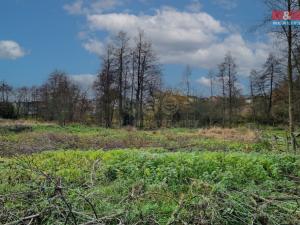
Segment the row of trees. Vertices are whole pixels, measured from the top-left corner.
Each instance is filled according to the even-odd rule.
[[[14,88],[3,81],[1,83],[0,93],[5,97],[0,100],[1,109],[0,112],[0,117],[9,118],[30,118],[41,119],[49,121],[57,121],[61,124],[74,121],[81,122],[85,122],[84,113],[90,110],[89,100],[86,92],[84,91],[68,77],[66,73],[59,71],[54,71],[43,85],[39,87],[34,86],[32,87],[23,87],[14,89]]]
[[[51,121],[58,121],[61,125],[69,122],[96,123],[106,127],[132,125],[139,127],[183,126],[188,127],[194,127],[213,125],[231,126],[239,122],[284,123],[287,117],[286,104],[282,99],[286,99],[286,79],[284,79],[283,66],[275,56],[271,54],[261,69],[253,70],[250,76],[250,85],[251,95],[247,97],[243,95],[238,83],[237,65],[233,56],[229,52],[215,72],[209,71],[211,95],[207,97],[196,96],[191,93],[191,76],[192,70],[188,65],[184,71],[180,91],[163,88],[161,80],[161,73],[160,66],[150,43],[141,32],[130,47],[130,42],[125,33],[121,32],[116,37],[112,43],[107,46],[106,53],[102,60],[102,67],[93,86],[93,92],[85,90],[65,73],[60,71],[54,71],[45,83],[39,87],[23,87],[14,89],[3,81],[0,86],[1,104],[6,106],[6,111],[2,106],[2,117],[31,117]]]
[[[119,126],[128,125],[134,125],[138,127],[144,127],[145,114],[145,110],[154,110],[154,104],[156,96],[161,90],[161,68],[151,44],[145,37],[144,33],[140,31],[135,39],[130,40],[125,32],[120,32],[106,48],[106,52],[102,58],[101,69],[93,86],[94,94],[92,98],[89,91],[82,90],[79,85],[73,82],[64,72],[58,71],[53,72],[45,83],[40,87],[25,87],[14,89],[3,81],[0,91],[2,95],[0,101],[2,105],[0,116],[5,117],[23,117],[32,116],[46,120],[54,120],[58,121],[62,124],[75,121],[84,122],[93,120],[106,127],[112,127],[114,123]]]

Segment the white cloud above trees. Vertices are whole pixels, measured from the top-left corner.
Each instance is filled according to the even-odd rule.
[[[263,41],[255,42],[246,40],[237,30],[233,30],[231,26],[222,23],[208,13],[201,10],[201,6],[199,1],[195,0],[190,1],[186,6],[191,8],[185,11],[181,11],[170,7],[163,7],[156,10],[154,14],[133,13],[125,12],[116,12],[106,13],[102,10],[112,8],[120,4],[117,0],[94,0],[87,5],[87,0],[77,0],[74,4],[74,12],[81,11],[87,11],[86,15],[87,27],[85,33],[85,38],[82,38],[83,46],[87,51],[100,55],[104,52],[105,44],[110,37],[116,34],[120,31],[125,31],[131,37],[135,37],[139,29],[144,30],[147,37],[153,44],[162,63],[167,64],[188,64],[194,67],[206,69],[214,68],[223,60],[226,53],[230,51],[238,65],[239,74],[247,76],[251,69],[261,65],[266,59],[271,48],[271,41]],[[224,0],[217,0],[220,6],[230,8],[235,7],[235,0],[231,4]],[[107,34],[107,37],[101,40],[96,38],[98,32],[103,32]],[[97,3],[99,9],[88,10]],[[192,11],[193,5],[196,10]]]
[[[245,40],[240,33],[233,31],[214,18],[206,12],[187,12],[165,7],[159,10],[153,15],[138,15],[126,13],[112,13],[87,15],[88,25],[91,31],[105,31],[111,36],[122,30],[132,36],[136,35],[138,29],[143,29],[157,51],[162,62],[168,64],[189,64],[196,67],[208,69],[213,68],[223,60],[225,54],[230,51],[236,60],[239,67],[239,71],[244,75],[248,75],[249,71],[265,60],[268,55],[270,47],[270,43],[262,42],[250,42]]]

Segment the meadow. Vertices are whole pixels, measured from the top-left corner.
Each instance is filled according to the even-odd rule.
[[[24,121],[1,121],[0,132],[0,224],[10,225],[17,224],[75,224],[81,225],[104,224],[169,224],[230,225],[296,225],[300,224],[300,155],[289,150],[289,146],[284,129],[265,127],[258,129],[242,127],[231,129],[212,128],[208,129],[188,129],[178,128],[142,131],[130,127],[122,129],[105,129],[74,124],[62,127],[55,124]]]

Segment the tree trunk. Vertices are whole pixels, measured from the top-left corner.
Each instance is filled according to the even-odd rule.
[[[119,126],[122,127],[123,121],[123,49],[122,47],[119,58],[120,63],[119,74],[119,105]]]
[[[255,107],[254,94],[253,85],[253,81],[251,77],[250,86],[251,97],[252,105],[252,110],[253,118],[253,122],[256,123],[256,112]]]
[[[136,100],[136,116],[135,120],[136,122],[136,126],[139,126],[140,120],[140,109],[139,105],[140,101],[141,83],[141,47],[142,49],[141,36],[140,38],[140,42],[138,48],[138,57],[137,74],[137,83]]]
[[[270,82],[270,93],[269,97],[268,112],[268,120],[270,123],[271,115],[272,108],[273,96],[273,88],[274,72],[274,66],[272,63],[271,67]]]
[[[134,87],[135,75],[135,55],[133,51],[132,55],[133,59],[132,57],[132,70],[131,85],[131,90],[130,105],[131,116],[133,116],[134,110],[133,105],[134,89],[135,85]]]
[[[292,144],[294,152],[296,149],[296,147],[294,137],[294,97],[293,84],[292,57],[292,27],[290,24],[288,27],[287,37],[288,45],[288,63],[287,72],[288,80],[289,100],[289,130],[292,140],[293,144]],[[288,10],[290,13],[291,9],[291,0],[288,0]]]
[[[224,76],[223,74],[222,81],[222,93],[223,97],[222,102],[222,115],[223,113],[222,118],[222,127],[225,128],[225,124],[226,108],[226,103],[225,88],[225,83]]]
[[[229,63],[228,67],[229,66],[228,76],[229,82],[229,126],[231,129],[232,125],[232,98],[233,86],[233,82],[232,84],[233,80],[231,74],[231,66]]]

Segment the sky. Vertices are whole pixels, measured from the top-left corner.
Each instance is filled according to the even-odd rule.
[[[152,43],[162,65],[164,82],[167,87],[178,87],[185,67],[190,64],[192,70],[192,81],[194,92],[198,94],[203,94],[207,92],[209,83],[207,77],[208,71],[215,68],[224,59],[224,55],[230,51],[237,63],[240,87],[247,90],[247,77],[251,69],[261,66],[266,59],[273,47],[271,38],[262,31],[251,29],[259,24],[266,14],[266,10],[261,0],[100,0],[0,0],[0,80],[4,80],[15,87],[39,85],[46,81],[49,74],[56,69],[65,71],[75,80],[82,83],[90,84],[94,79],[101,66],[101,56],[110,38],[121,30],[127,32],[130,37],[135,37],[139,29],[143,29],[147,37]]]

